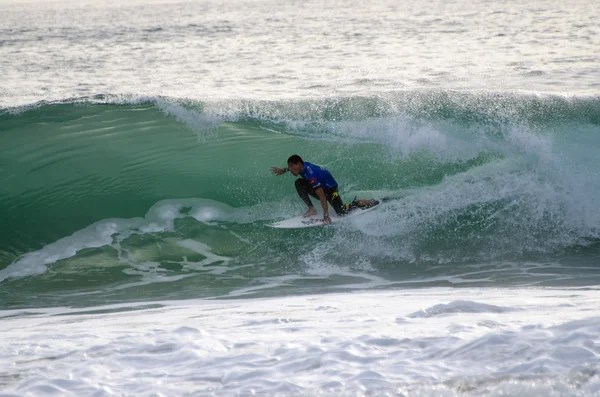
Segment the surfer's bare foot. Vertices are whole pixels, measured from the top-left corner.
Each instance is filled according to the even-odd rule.
[[[305,217],[309,217],[312,216],[317,215],[317,212],[315,208],[313,207],[311,207],[305,212],[303,216]]]
[[[375,200],[376,199],[366,200],[357,200],[355,199],[352,204],[356,207],[360,208],[365,209],[372,207],[375,205],[379,204],[379,201]]]

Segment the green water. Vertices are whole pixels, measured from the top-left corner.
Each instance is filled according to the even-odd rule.
[[[595,249],[577,250],[595,244],[597,232],[592,211],[598,184],[590,179],[597,159],[589,150],[597,141],[596,100],[584,101],[521,98],[507,111],[485,98],[441,93],[433,103],[416,92],[413,107],[394,112],[389,99],[288,102],[206,103],[168,99],[115,103],[99,97],[7,111],[0,116],[2,157],[0,256],[3,303],[8,306],[64,302],[83,304],[164,298],[264,295],[363,285],[377,287],[499,282],[505,284],[549,283],[558,273],[565,283],[586,283],[588,271],[579,266],[595,255]],[[339,183],[343,199],[389,197],[381,210],[350,224],[304,231],[275,231],[264,225],[304,211],[289,174],[279,177],[270,174],[269,166],[282,166],[293,153],[329,169]],[[468,111],[461,104],[464,100],[486,104]],[[551,264],[551,276],[531,270]],[[397,106],[407,103],[404,96],[395,99]],[[516,98],[509,96],[501,99],[505,105]],[[531,108],[528,118],[522,118],[526,108]]]

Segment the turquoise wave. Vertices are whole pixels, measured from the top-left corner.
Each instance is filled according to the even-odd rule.
[[[261,101],[196,102],[182,99],[99,96],[1,110],[0,114],[0,210],[3,220],[0,230],[0,278],[6,305],[30,304],[24,294],[34,290],[60,302],[68,295],[85,291],[90,300],[100,290],[112,290],[100,300],[140,299],[151,296],[217,296],[255,287],[262,276],[271,280],[292,277],[295,289],[310,289],[325,282],[336,284],[360,274],[369,274],[396,282],[427,278],[432,273],[446,281],[469,266],[494,263],[491,279],[506,282],[529,282],[527,277],[503,277],[505,263],[587,263],[598,255],[600,183],[596,175],[600,142],[600,98],[540,96],[492,93],[408,92],[375,97],[273,102]],[[274,234],[265,224],[303,211],[290,176],[276,177],[268,173],[271,165],[283,166],[288,156],[295,153],[330,169],[340,184],[343,199],[390,196],[383,209],[355,223],[327,229]],[[320,277],[320,269],[333,267],[335,276]],[[269,282],[261,293],[278,290]]]

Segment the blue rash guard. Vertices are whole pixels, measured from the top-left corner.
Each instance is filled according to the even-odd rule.
[[[304,162],[304,168],[301,172],[300,175],[309,182],[313,189],[320,187],[327,189],[337,187],[337,183],[329,171],[325,169],[315,165],[308,162]]]

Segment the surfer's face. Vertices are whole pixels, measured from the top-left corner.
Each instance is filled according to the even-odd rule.
[[[288,167],[291,173],[295,176],[296,176],[301,172],[303,168],[303,164],[301,163],[293,164],[295,163],[288,163]]]

